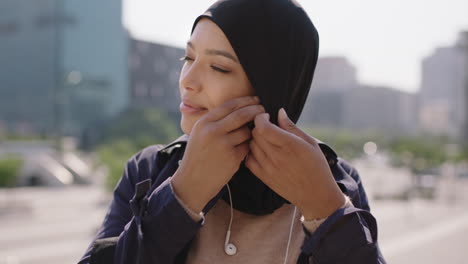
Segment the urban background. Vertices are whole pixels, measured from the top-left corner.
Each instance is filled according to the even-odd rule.
[[[114,187],[122,173],[125,161],[140,149],[148,145],[168,143],[181,135],[178,84],[183,48],[136,37],[122,23],[123,5],[121,1],[0,0],[0,264],[52,263],[76,263],[84,252],[104,217]],[[349,57],[338,55],[320,57],[306,105],[298,124],[310,134],[327,143],[359,169],[379,226],[380,246],[389,263],[465,263],[468,256],[466,252],[468,224],[468,25],[456,34],[454,43],[444,46],[434,46],[431,52],[420,61],[419,88],[412,93],[395,87],[369,84],[359,79],[359,69]]]

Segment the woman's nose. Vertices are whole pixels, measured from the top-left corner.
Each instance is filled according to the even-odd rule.
[[[191,63],[185,63],[182,69],[180,77],[179,82],[180,87],[184,89],[196,91],[200,91],[202,87],[200,67],[200,65],[194,61]]]

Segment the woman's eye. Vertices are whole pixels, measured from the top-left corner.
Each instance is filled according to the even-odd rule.
[[[225,70],[218,67],[212,65],[211,68],[216,71],[223,73],[229,73],[230,71],[229,70]]]
[[[209,66],[214,70],[221,73],[227,73],[231,72],[231,71],[223,69],[213,65]],[[188,62],[189,61],[194,61],[194,59],[186,55],[184,56],[179,59],[180,61],[184,61]]]
[[[193,61],[193,59],[189,57],[186,55],[182,57],[178,60],[183,61]]]

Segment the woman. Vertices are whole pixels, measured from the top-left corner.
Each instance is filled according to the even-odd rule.
[[[179,82],[181,98],[181,125],[184,135],[165,147],[151,146],[141,151],[129,160],[123,175],[114,192],[114,198],[100,231],[80,263],[363,263],[385,263],[378,249],[376,223],[369,211],[367,199],[358,174],[351,166],[337,156],[331,148],[308,135],[295,126],[301,112],[309,90],[318,56],[318,35],[312,23],[304,11],[296,2],[288,0],[228,0],[217,2],[195,20],[187,47]]]

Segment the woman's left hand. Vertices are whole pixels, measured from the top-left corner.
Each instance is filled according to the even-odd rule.
[[[306,220],[319,219],[327,217],[344,204],[345,198],[335,181],[327,161],[315,139],[298,128],[287,116],[283,108],[278,113],[278,126],[270,122],[268,113],[257,115],[255,119],[255,127],[252,132],[252,138],[250,142],[250,152],[246,161],[246,166],[260,179],[273,190],[299,208]]]

